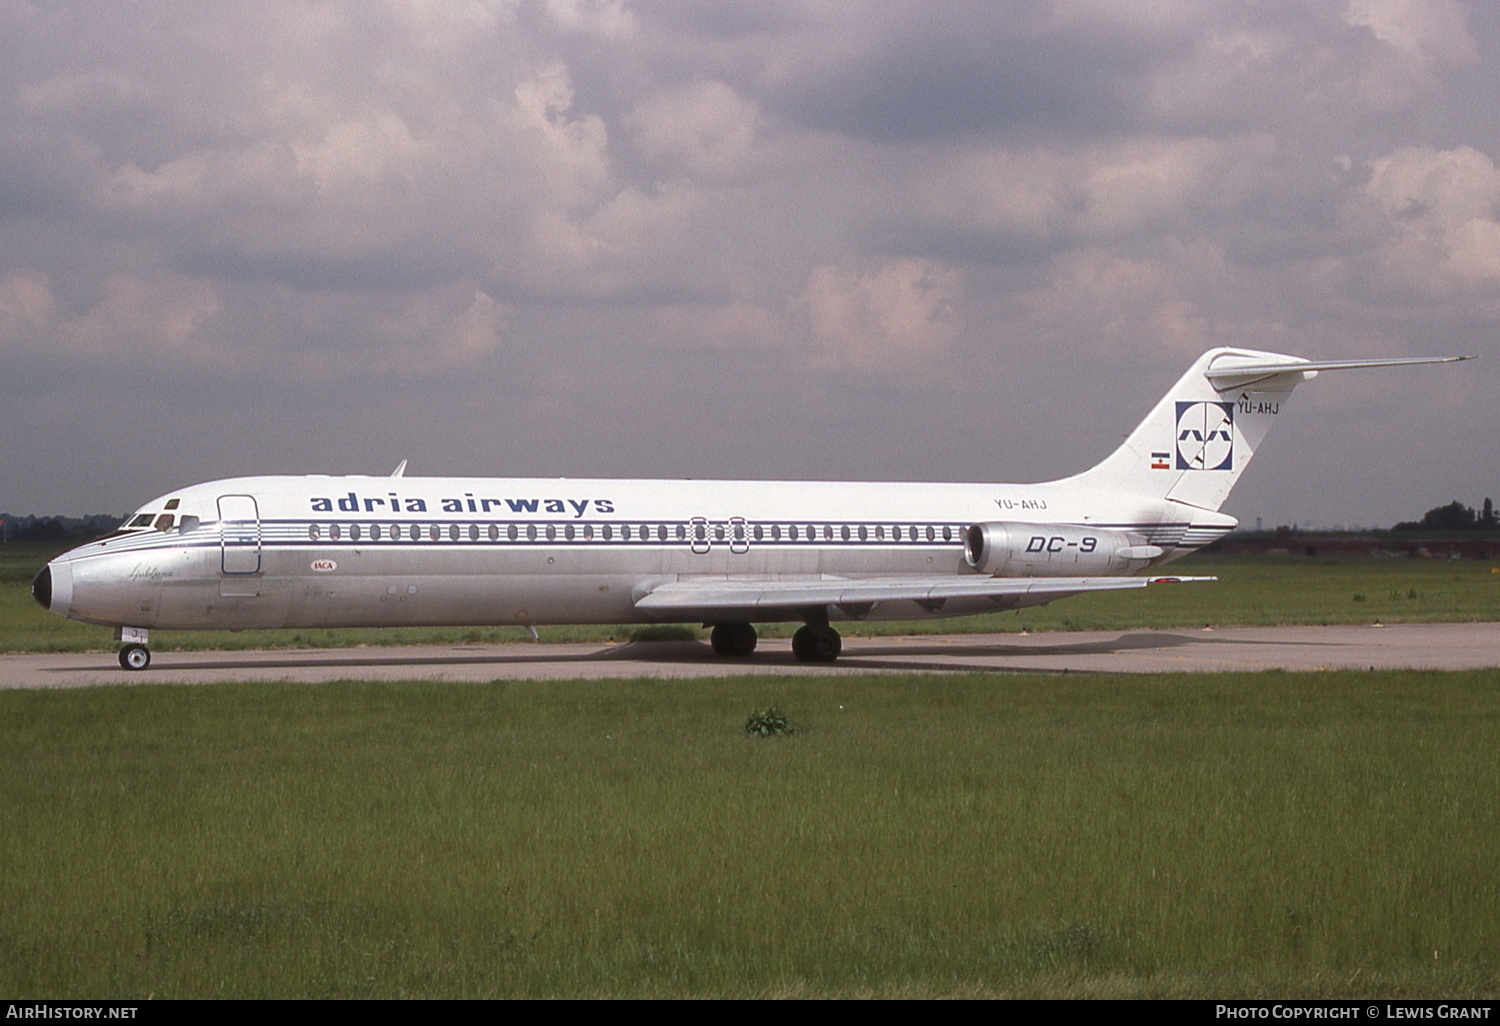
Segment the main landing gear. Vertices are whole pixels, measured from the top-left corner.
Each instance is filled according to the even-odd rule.
[[[841,652],[841,638],[837,631],[826,624],[807,624],[796,631],[792,640],[793,655],[801,662],[834,662]]]
[[[748,656],[753,653],[757,645],[758,637],[754,627],[747,623],[729,623],[713,625],[710,641],[715,653],[721,656],[736,658]]]
[[[792,638],[792,650],[796,659],[803,662],[822,663],[833,662],[840,654],[842,645],[840,635],[824,621],[819,623],[815,619],[797,630]],[[757,646],[758,637],[754,627],[747,623],[726,623],[713,625],[710,640],[714,652],[723,657],[742,658],[751,655]]]

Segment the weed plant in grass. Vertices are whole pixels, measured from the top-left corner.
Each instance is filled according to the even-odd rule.
[[[1500,673],[1367,673],[1143,677],[905,676],[559,683],[147,686],[1,694],[0,991],[11,996],[554,996],[558,995],[1495,996],[1500,960],[1500,902],[1493,854],[1500,843]],[[795,736],[746,738],[745,711],[775,706],[800,726]]]
[[[1174,573],[1221,578],[1215,583],[1152,587],[1139,591],[1082,595],[1045,607],[959,619],[839,624],[841,632],[852,636],[871,635],[1161,628],[1213,625],[1251,625],[1485,621],[1500,618],[1500,577],[1487,563],[1416,559],[1348,560],[1260,557],[1191,557],[1170,566]],[[158,650],[231,650],[429,644],[455,645],[529,641],[522,627],[475,628],[403,628],[153,632],[152,647]],[[29,598],[30,579],[54,552],[41,546],[16,544],[0,548],[0,651],[104,651],[115,647],[110,629],[71,622],[45,612]],[[591,642],[693,639],[707,634],[695,626],[552,626],[541,628],[544,642]],[[789,637],[798,624],[769,624],[758,627],[764,637]]]

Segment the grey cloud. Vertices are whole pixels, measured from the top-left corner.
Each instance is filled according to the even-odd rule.
[[[448,4],[272,1],[247,7],[10,2],[0,8],[0,336],[8,433],[27,453],[6,475],[9,508],[130,506],[191,476],[271,470],[382,471],[409,455],[417,472],[1019,478],[1078,470],[1129,428],[1199,346],[1262,345],[1311,355],[1494,349],[1500,289],[1493,262],[1500,15],[1449,0],[978,4],[532,0]],[[1232,504],[1240,516],[1410,519],[1428,495],[1390,494],[1376,468],[1420,464],[1437,501],[1481,499],[1494,432],[1474,410],[1500,380],[1490,362],[1361,385],[1320,380],[1279,441]],[[1379,416],[1466,441],[1435,462],[1416,433],[1384,430]]]

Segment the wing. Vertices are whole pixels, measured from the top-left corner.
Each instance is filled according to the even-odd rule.
[[[1021,578],[899,576],[855,579],[823,578],[819,579],[711,578],[665,579],[637,588],[636,608],[658,619],[707,619],[728,613],[740,613],[746,620],[776,618],[778,614],[799,618],[804,609],[833,606],[856,620],[868,615],[876,604],[910,602],[918,608],[906,615],[938,614],[950,600],[989,599],[999,608],[1037,605],[1085,592],[1142,588],[1161,583],[1213,581],[1215,577],[1113,577]]]

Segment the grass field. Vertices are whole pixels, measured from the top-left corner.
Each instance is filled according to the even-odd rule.
[[[1490,996],[1500,992],[1500,672],[1136,676],[903,676],[660,681],[161,686],[0,693],[0,992],[9,996],[244,997],[539,996]],[[745,738],[748,713],[774,703],[802,728],[794,737]]]
[[[1172,563],[1173,573],[1220,577],[1218,582],[1078,596],[1047,607],[959,619],[838,625],[845,635],[1127,629],[1214,625],[1250,625],[1486,621],[1500,619],[1500,574],[1487,562],[1428,559],[1338,559],[1203,556]],[[0,652],[109,650],[114,646],[111,629],[69,622],[44,611],[29,598],[30,579],[54,552],[40,547],[14,544],[0,548]],[[478,643],[529,639],[523,628],[491,628],[152,632],[152,647],[158,650],[296,648],[435,643]],[[543,641],[602,641],[629,638],[636,627],[542,627]],[[796,625],[764,625],[762,634],[769,637],[788,637]]]

